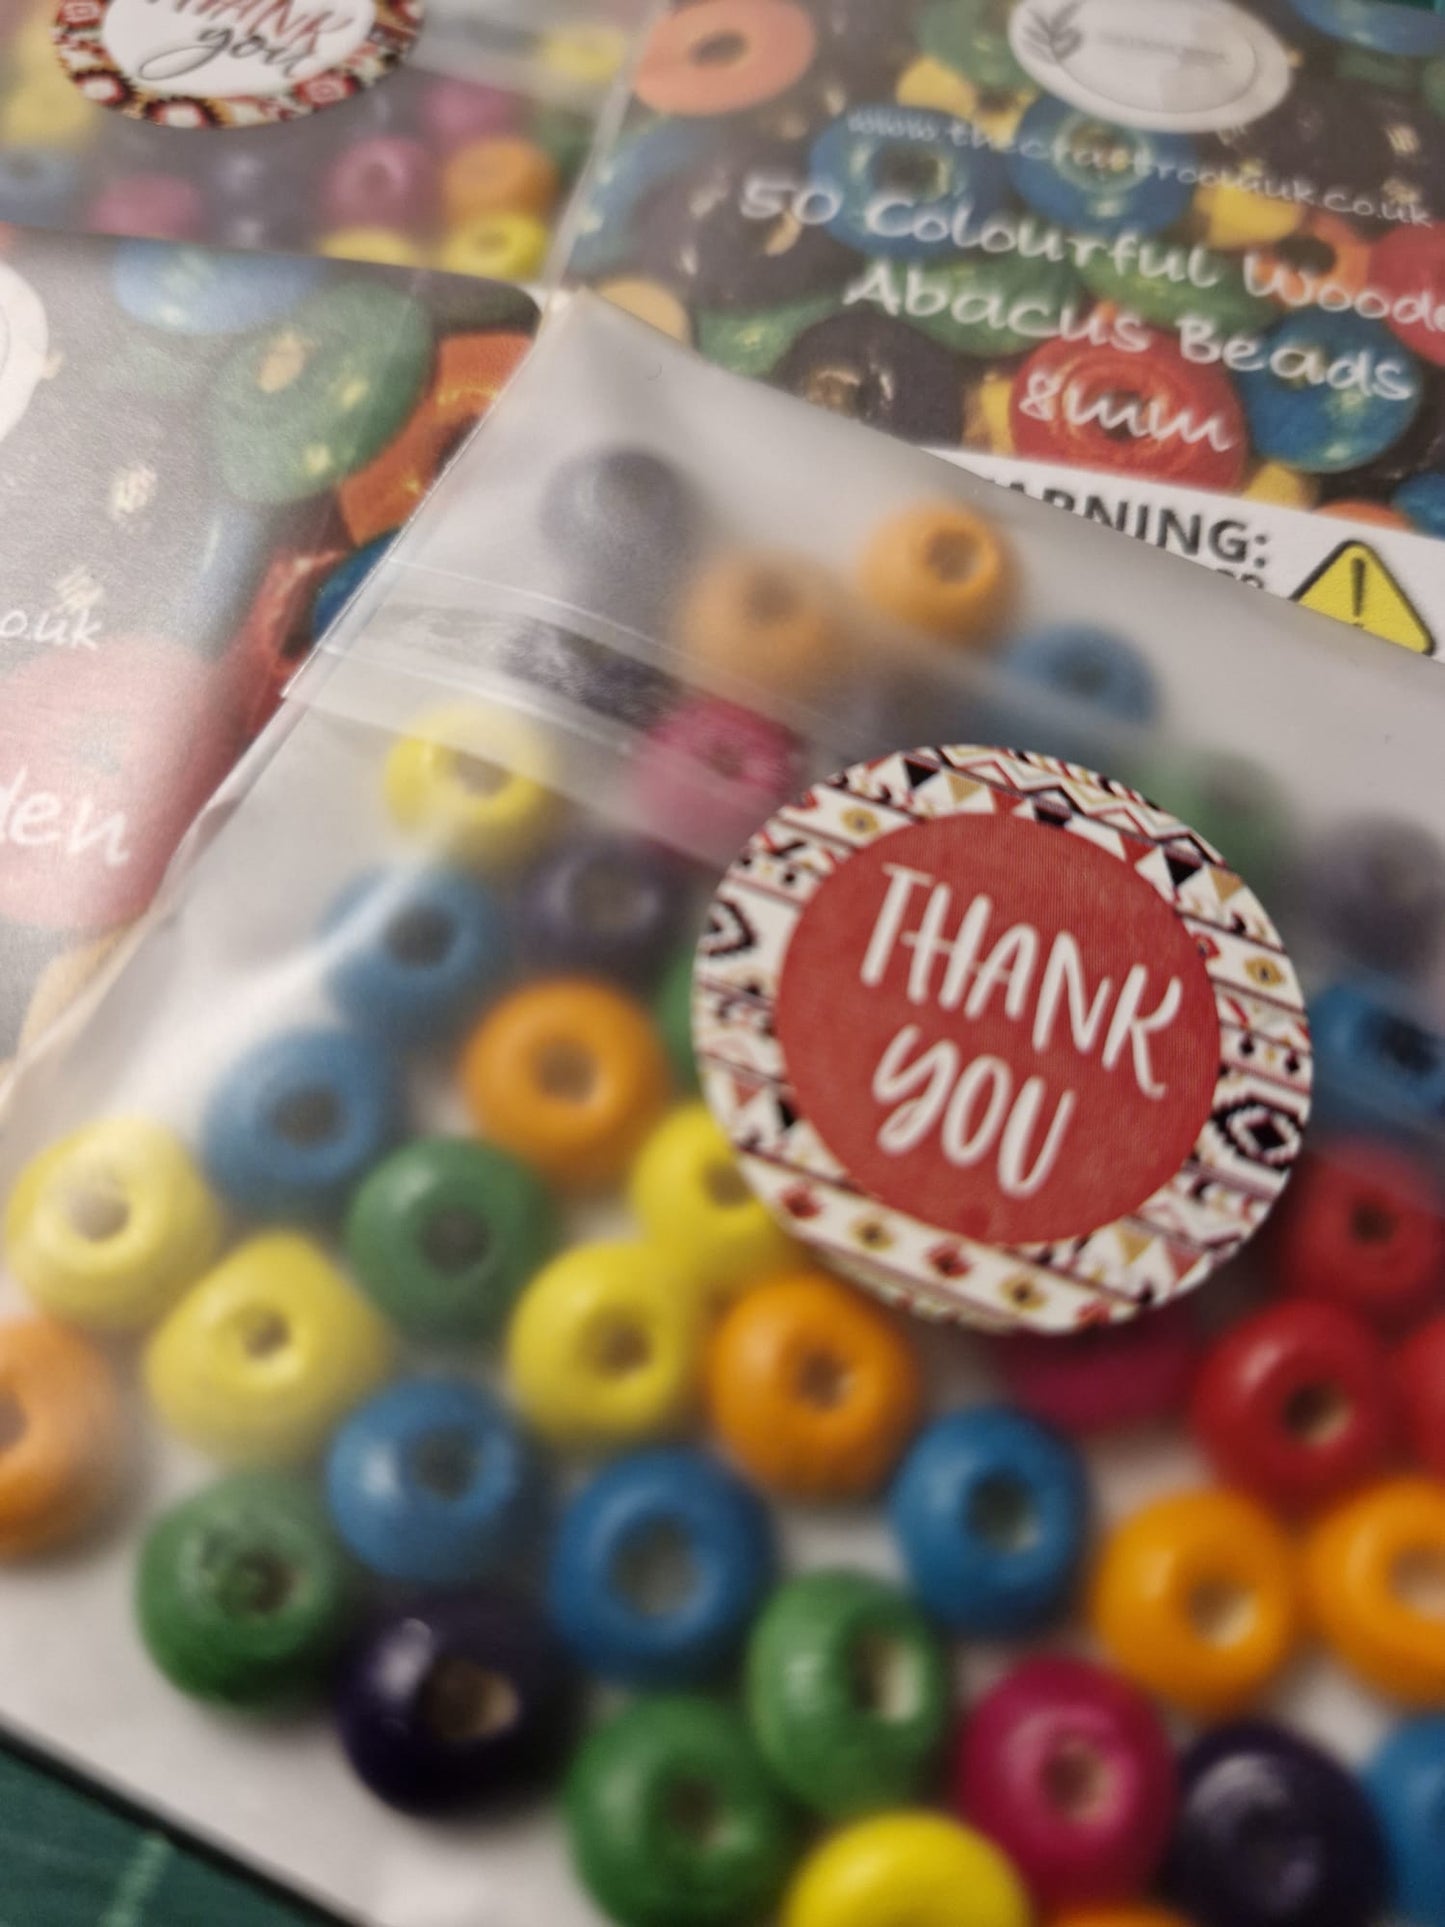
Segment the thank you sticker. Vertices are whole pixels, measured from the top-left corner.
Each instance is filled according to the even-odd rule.
[[[61,62],[86,97],[132,116],[179,127],[250,126],[291,119],[344,101],[388,74],[409,52],[420,25],[421,0],[61,0],[53,31]]]
[[[1219,853],[1187,826],[1125,786],[1057,760],[976,746],[905,752],[851,768],[789,804],[752,839],[717,891],[697,962],[694,1033],[706,1095],[738,1150],[748,1179],[785,1223],[839,1269],[923,1312],[989,1326],[1064,1330],[1121,1319],[1194,1288],[1257,1229],[1286,1180],[1308,1117],[1312,1058],[1299,983],[1268,914]]]

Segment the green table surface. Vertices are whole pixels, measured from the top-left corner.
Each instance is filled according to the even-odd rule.
[[[0,1927],[335,1927],[331,1917],[299,1903],[158,1827],[153,1821],[9,1745],[0,1743]]]

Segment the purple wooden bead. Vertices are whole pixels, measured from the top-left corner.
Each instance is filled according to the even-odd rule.
[[[418,124],[429,142],[441,152],[448,152],[477,140],[520,130],[524,107],[518,95],[489,85],[462,80],[441,78],[430,82],[423,92],[418,111]]]
[[[438,201],[438,173],[433,156],[421,142],[398,136],[380,136],[353,144],[339,155],[326,175],[321,196],[328,223],[341,228],[356,226],[395,228],[411,234],[430,225],[436,216]]]
[[[512,1798],[542,1783],[560,1765],[574,1734],[577,1694],[571,1666],[538,1609],[505,1589],[491,1588],[416,1600],[382,1620],[353,1652],[342,1674],[335,1711],[341,1740],[355,1773],[380,1800],[405,1811],[428,1813]]]
[[[1189,1747],[1181,1759],[1182,1802],[1165,1874],[1169,1894],[1199,1927],[1370,1927],[1383,1904],[1386,1884],[1384,1850],[1371,1807],[1349,1772],[1315,1745],[1284,1728],[1265,1721],[1241,1721],[1214,1728]]]
[[[106,184],[86,209],[85,226],[92,232],[123,236],[182,241],[196,239],[205,231],[205,202],[197,185],[182,177],[160,173],[125,175]]]
[[[547,971],[578,971],[602,976],[639,990],[651,986],[676,949],[687,908],[686,880],[680,866],[657,847],[623,837],[589,836],[571,840],[546,856],[522,882],[515,911],[518,952],[535,968]]]

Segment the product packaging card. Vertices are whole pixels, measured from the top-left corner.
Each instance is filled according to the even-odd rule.
[[[541,272],[553,224],[588,146],[599,101],[628,52],[629,0],[557,0],[519,22],[504,5],[463,5],[451,0],[341,0],[323,9],[297,9],[260,0],[0,0],[0,219],[95,232],[194,240],[230,247],[293,250],[526,281]]]
[[[520,291],[475,280],[289,257],[213,253],[190,247],[8,230],[0,266],[0,1060],[10,1056],[23,1032],[43,1025],[146,902],[195,811],[266,717],[300,656],[354,589],[525,351],[536,309]]]
[[[1392,5],[1343,0],[913,0],[883,9],[846,0],[701,0],[669,10],[650,34],[615,141],[597,159],[574,232],[570,271],[724,365],[936,449],[1008,484],[1429,654],[1445,624],[1445,557],[1422,539],[1445,531],[1445,18]]]

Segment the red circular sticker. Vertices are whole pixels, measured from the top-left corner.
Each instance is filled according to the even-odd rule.
[[[1202,837],[1128,788],[1052,758],[958,746],[897,754],[845,771],[786,807],[751,841],[718,890],[697,965],[694,1032],[705,1088],[755,1187],[791,1229],[852,1275],[924,1311],[986,1325],[1063,1330],[1123,1318],[1194,1287],[1257,1228],[1284,1183],[1308,1117],[1311,1057],[1301,991],[1274,927],[1255,897]]]
[[[326,5],[296,6],[281,0],[89,0],[60,0],[51,32],[63,67],[86,98],[130,116],[177,128],[249,127],[290,120],[346,101],[384,77],[410,53],[421,23],[422,0],[327,0]]]

